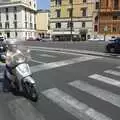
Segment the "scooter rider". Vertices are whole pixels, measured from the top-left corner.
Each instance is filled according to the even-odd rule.
[[[14,88],[14,84],[13,83],[16,78],[16,77],[13,73],[13,71],[16,65],[17,65],[16,60],[16,56],[20,54],[24,56],[24,54],[22,54],[22,53],[18,48],[17,50],[18,41],[15,39],[10,39],[12,40],[7,40],[6,42],[7,46],[6,59],[6,68],[8,72],[6,73],[8,77],[9,76],[8,82],[9,81],[12,88]]]

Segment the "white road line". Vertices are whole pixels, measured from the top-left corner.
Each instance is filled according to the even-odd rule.
[[[119,69],[120,69],[120,66],[115,67]]]
[[[62,48],[58,48],[44,47],[30,46],[28,47],[33,48],[41,49],[52,50],[57,50],[69,52],[75,52],[83,54],[87,54],[100,55],[108,57],[109,56],[113,55],[117,55],[118,57],[118,54],[112,54],[100,52],[95,51],[83,50],[67,49]]]
[[[112,120],[112,119],[108,117],[101,113],[100,113],[92,108],[91,108],[87,105],[81,102],[80,102],[76,99],[64,92],[56,88],[51,88],[53,89],[49,89],[42,92],[42,94],[52,101],[52,102],[56,103],[59,107],[63,108],[64,110],[68,112],[72,115],[76,117],[77,119],[82,120]]]
[[[73,64],[87,61],[99,58],[101,57],[89,56],[90,57],[86,56],[82,56],[84,57],[79,57],[66,60],[54,62],[44,64],[40,65],[33,66],[31,67],[32,73],[40,71],[47,70],[51,69],[65,66]]]
[[[9,108],[11,112],[15,118],[17,120],[45,120],[43,116],[36,110],[28,100],[22,98],[18,98],[20,99],[13,100],[8,103]]]
[[[41,64],[45,64],[45,62],[38,61],[33,59],[29,60],[33,62],[35,62]]]
[[[103,100],[109,103],[111,103],[111,104],[116,106],[120,108],[120,96],[111,92],[104,90],[94,86],[88,84],[88,83],[78,80],[70,83],[68,84],[80,90],[85,92],[98,98],[101,100]]]
[[[120,72],[113,70],[107,70],[103,72],[113,75],[120,76]]]
[[[30,50],[36,50],[34,51],[38,50],[36,51],[42,51],[55,53],[62,54],[66,54],[78,56],[83,56],[83,54],[77,53],[64,52],[60,51],[47,50],[43,49],[37,49],[33,48]]]
[[[44,57],[56,58],[57,57],[52,55],[46,54],[39,54],[39,56]]]
[[[97,74],[92,74],[94,75],[90,75],[89,78],[91,78],[95,80],[99,80],[98,81],[106,83],[117,87],[120,87],[120,81],[118,80],[117,80],[107,77]]]

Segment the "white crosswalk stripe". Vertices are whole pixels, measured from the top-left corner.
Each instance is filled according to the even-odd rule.
[[[97,74],[92,74],[94,75],[91,75],[88,77],[98,81],[111,85],[118,87],[120,87],[120,81],[118,80],[117,80],[107,77]]]
[[[119,69],[120,69],[120,66],[115,67]]]
[[[89,84],[80,80],[76,80],[78,81],[74,81],[68,84],[80,90],[85,92],[98,98],[114,105],[120,108],[120,96],[111,92],[107,91],[102,89]]]
[[[51,100],[66,111],[68,112],[80,120],[112,120],[112,119],[108,117],[101,113],[100,113],[94,109],[89,107],[89,106],[81,102],[80,102],[76,99],[64,92],[56,88],[51,88],[53,89],[49,89],[42,92],[43,95],[47,97],[47,98]]]
[[[106,73],[117,76],[120,76],[120,72],[113,70],[105,70],[107,71],[103,71]]]

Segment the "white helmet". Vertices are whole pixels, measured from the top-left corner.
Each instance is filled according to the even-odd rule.
[[[15,51],[17,48],[18,41],[15,39],[8,39],[7,38],[6,43],[8,50],[13,51]]]

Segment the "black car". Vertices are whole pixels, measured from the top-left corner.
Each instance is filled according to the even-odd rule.
[[[113,53],[117,52],[115,53],[120,53],[120,38],[114,38],[116,39],[109,40],[106,46],[106,51],[109,52]]]

